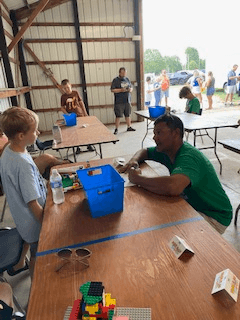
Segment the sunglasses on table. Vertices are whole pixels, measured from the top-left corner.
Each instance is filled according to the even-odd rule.
[[[57,252],[56,254],[60,259],[65,260],[65,263],[64,263],[57,267],[55,271],[58,272],[64,266],[69,263],[76,261],[85,266],[85,267],[89,267],[89,264],[88,259],[91,255],[92,253],[89,249],[85,248],[71,249],[65,248],[67,249],[62,249]]]

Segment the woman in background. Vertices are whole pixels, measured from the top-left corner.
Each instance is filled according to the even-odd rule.
[[[208,73],[208,77],[206,81],[206,84],[205,85],[207,89],[207,93],[206,93],[208,101],[208,103],[209,107],[205,110],[209,110],[213,108],[212,107],[213,102],[212,98],[215,91],[215,77],[214,79],[213,74],[210,70]]]

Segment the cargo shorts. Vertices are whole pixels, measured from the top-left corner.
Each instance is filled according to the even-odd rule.
[[[123,117],[123,115],[126,117],[130,117],[131,113],[131,104],[129,103],[124,103],[122,104],[115,104],[114,107],[114,112],[116,117],[119,118]]]

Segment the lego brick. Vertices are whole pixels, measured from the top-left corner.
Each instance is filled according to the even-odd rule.
[[[103,291],[104,287],[102,286],[102,282],[91,282],[88,293],[89,296],[102,296]]]
[[[110,293],[106,293],[105,296],[105,303],[108,308],[110,305],[116,305],[116,299],[113,299],[112,300],[111,295]]]
[[[116,315],[119,316],[129,316],[129,320],[151,320],[151,308],[133,308],[117,307],[116,310]]]
[[[79,315],[80,307],[80,299],[77,299],[76,301],[75,299],[72,309],[69,319],[70,320],[77,320]]]
[[[96,314],[94,313],[98,312],[99,308],[98,307],[98,303],[95,304],[90,306],[91,305],[87,305],[85,308],[85,311],[87,311],[91,314]]]

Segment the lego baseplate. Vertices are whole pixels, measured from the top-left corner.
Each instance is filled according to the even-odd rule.
[[[116,310],[116,315],[119,316],[129,316],[129,320],[151,320],[151,308],[131,308],[121,307],[117,307]]]

